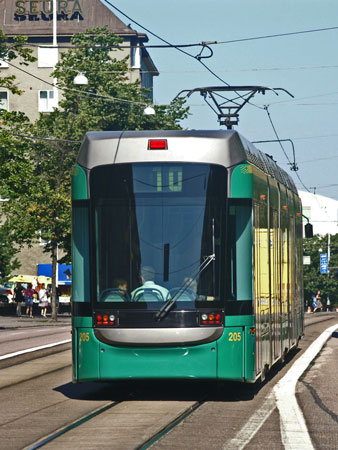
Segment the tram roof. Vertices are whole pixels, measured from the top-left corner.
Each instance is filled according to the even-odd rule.
[[[87,133],[81,146],[77,161],[81,166],[90,169],[102,165],[124,163],[149,162],[164,162],[168,161],[183,162],[197,162],[222,165],[229,168],[244,162],[249,162],[258,167],[297,194],[295,185],[291,177],[282,169],[276,163],[271,157],[259,150],[251,143],[236,131],[232,130],[153,130],[151,131],[104,131]],[[168,139],[168,150],[148,150],[148,142],[152,139]]]

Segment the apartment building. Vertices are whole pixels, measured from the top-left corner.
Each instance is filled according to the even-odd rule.
[[[24,111],[32,121],[36,120],[41,112],[50,112],[58,103],[58,98],[52,86],[53,81],[51,75],[54,66],[58,60],[61,51],[68,51],[64,47],[69,45],[72,35],[96,27],[107,26],[110,31],[123,38],[125,46],[131,46],[118,53],[119,57],[129,56],[130,75],[130,81],[140,80],[142,86],[152,89],[153,85],[153,77],[159,74],[149,54],[144,46],[148,39],[146,34],[138,32],[126,25],[109,9],[99,0],[56,0],[57,18],[54,24],[53,15],[53,0],[0,0],[0,29],[11,38],[20,35],[26,36],[37,61],[29,65],[29,67],[21,66],[15,60],[10,63],[0,60],[0,71],[5,75],[15,75],[18,85],[25,93],[21,96],[13,95],[7,90],[0,87],[0,107],[12,111]],[[55,38],[58,47],[55,47]]]
[[[56,0],[56,22],[53,16],[53,0],[0,0],[0,28],[8,37],[13,38],[18,35],[27,36],[29,45],[38,61],[27,66],[20,66],[16,60],[9,63],[5,61],[0,61],[0,70],[2,75],[6,76],[15,75],[17,84],[25,92],[22,96],[14,95],[4,88],[0,88],[0,107],[10,111],[24,111],[31,121],[38,119],[40,113],[47,113],[53,110],[58,104],[58,99],[53,88],[53,81],[51,74],[61,52],[68,50],[64,47],[69,45],[71,37],[75,34],[92,28],[106,26],[110,31],[123,38],[126,48],[118,52],[120,58],[129,57],[130,81],[140,80],[142,87],[153,89],[153,77],[160,75],[144,45],[148,40],[147,34],[138,32],[122,22],[118,17],[99,0]],[[44,241],[39,244],[22,250],[18,257],[21,264],[20,273],[36,275],[38,265],[50,263],[50,255],[43,253]]]

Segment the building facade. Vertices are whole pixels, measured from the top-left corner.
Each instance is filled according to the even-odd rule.
[[[49,112],[58,105],[58,93],[53,87],[53,81],[51,74],[61,52],[68,51],[64,47],[68,45],[73,34],[79,33],[95,27],[107,26],[110,31],[123,38],[125,46],[131,46],[113,54],[115,58],[129,56],[129,73],[130,81],[140,80],[142,87],[153,89],[153,77],[159,74],[144,45],[148,40],[147,34],[139,33],[126,25],[98,0],[56,0],[57,10],[56,30],[53,26],[53,0],[0,0],[0,29],[10,38],[20,35],[26,36],[37,61],[28,67],[19,65],[16,59],[9,63],[5,61],[0,61],[0,70],[5,76],[15,75],[18,86],[25,92],[21,96],[13,95],[6,89],[0,87],[0,107],[12,111],[24,111],[33,122],[38,118],[40,113]]]
[[[51,112],[53,108],[58,106],[58,92],[54,89],[51,74],[61,52],[67,51],[66,46],[70,44],[71,37],[75,34],[97,27],[107,26],[110,31],[123,38],[125,48],[121,51],[114,53],[114,57],[129,57],[129,75],[130,83],[139,80],[142,86],[153,90],[153,77],[159,75],[158,71],[144,45],[148,40],[147,35],[136,31],[125,24],[105,6],[98,0],[56,0],[56,25],[54,29],[53,0],[0,0],[0,29],[10,38],[20,35],[28,37],[28,45],[32,50],[37,61],[26,66],[19,65],[18,60],[10,62],[0,61],[0,69],[1,75],[8,76],[15,75],[18,87],[24,91],[23,95],[13,95],[6,89],[0,87],[0,107],[10,111],[23,111],[32,122],[39,118],[39,114]],[[33,275],[37,275],[38,265],[51,263],[49,254],[43,253],[44,243],[42,239],[40,244],[22,250],[18,257],[21,264],[20,273]]]
[[[338,233],[338,201],[327,197],[304,191],[298,191],[301,198],[303,207],[303,215],[307,217],[313,226],[313,233],[322,236],[329,234],[333,235]],[[307,221],[304,217],[303,224],[307,223]]]

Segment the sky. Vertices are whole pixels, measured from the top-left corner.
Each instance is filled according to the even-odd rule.
[[[290,139],[294,142],[298,172],[291,171],[286,156],[278,143],[256,145],[264,152],[272,155],[279,165],[292,176],[298,189],[310,191],[338,200],[338,28],[333,30],[299,34],[288,36],[214,45],[212,58],[203,60],[217,75],[231,85],[256,85],[285,89],[294,95],[293,99],[281,91],[277,97],[273,92],[255,96],[253,103],[264,108],[247,105],[242,109],[239,125],[234,128],[251,141],[277,139],[264,106],[267,104],[271,119],[280,139]],[[338,0],[172,0],[168,1],[142,0],[108,0],[112,4],[141,25],[173,44],[187,44],[205,41],[226,41],[271,35],[338,27]],[[207,86],[223,85],[195,59],[185,55],[174,49],[148,49],[151,57],[161,75],[154,78],[154,104],[168,104],[181,90]],[[189,97],[190,117],[182,123],[183,128],[198,129],[220,129],[215,113],[206,105],[199,93]],[[139,32],[144,32],[149,36],[149,45],[162,44],[159,40],[117,11],[111,8],[121,20]],[[283,146],[288,158],[292,161],[292,147],[287,141]],[[199,53],[199,47],[185,49],[195,56]],[[100,0],[107,6],[106,0]]]

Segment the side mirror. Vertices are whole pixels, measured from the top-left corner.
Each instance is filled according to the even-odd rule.
[[[312,238],[313,236],[313,228],[312,224],[308,223],[305,226],[305,238]]]

